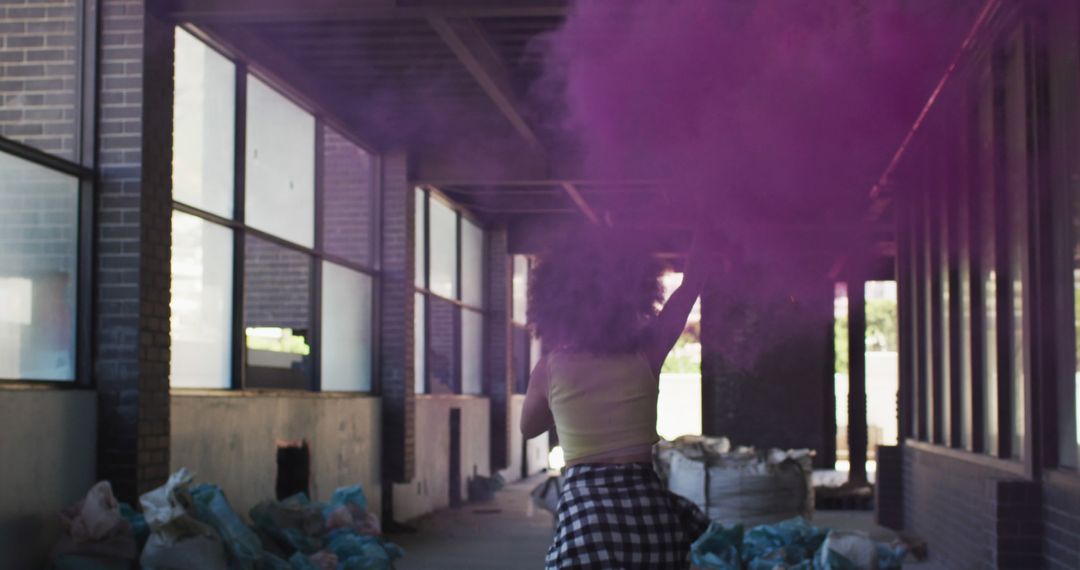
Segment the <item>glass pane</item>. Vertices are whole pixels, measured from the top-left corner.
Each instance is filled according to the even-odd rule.
[[[426,317],[426,296],[421,293],[414,293],[415,298],[414,319],[414,391],[419,394],[426,392]]]
[[[308,247],[314,246],[315,118],[255,77],[249,75],[247,81],[245,188],[245,220],[247,225]]]
[[[936,370],[934,375],[935,387],[934,399],[940,420],[940,424],[935,426],[934,433],[936,443],[947,445],[951,444],[951,383],[952,379],[951,358],[951,305],[948,214],[945,204],[940,202],[936,205],[937,233],[938,242],[935,244],[938,249],[935,286],[940,295],[940,310],[937,340],[940,352],[940,369]],[[939,169],[938,176],[943,174]],[[942,187],[941,191],[949,191]]]
[[[175,38],[175,80],[173,134],[173,195],[176,200],[228,218],[234,214],[235,90],[235,67],[233,63],[181,28],[177,28]]]
[[[370,391],[372,386],[372,333],[373,285],[371,276],[328,262],[322,262],[322,316],[320,342],[321,346],[321,386],[323,391]]]
[[[971,258],[968,189],[968,181],[965,179],[962,194],[954,203],[954,217],[956,224],[953,234],[956,240],[957,271],[960,313],[955,317],[959,319],[957,326],[959,353],[953,357],[959,359],[958,366],[960,370],[959,389],[957,396],[960,400],[960,443],[962,448],[972,451],[972,388],[971,343],[972,310],[971,301]]]
[[[998,419],[997,307],[996,200],[995,175],[995,115],[994,94],[988,65],[984,75],[978,110],[978,182],[980,190],[976,198],[980,243],[976,245],[980,259],[981,271],[980,275],[983,319],[982,335],[983,369],[982,403],[984,416],[984,435],[983,450],[993,456],[1000,452]]]
[[[1026,89],[1022,37],[1018,36],[1014,44],[1014,50],[1005,67],[1005,175],[1009,244],[1009,274],[1012,326],[1009,345],[1011,353],[1012,369],[1009,383],[1012,425],[1012,457],[1018,458],[1024,455],[1025,413],[1025,382],[1028,375],[1028,344],[1025,305],[1026,288],[1029,281],[1029,256],[1027,190],[1028,170],[1027,166]]]
[[[512,315],[512,321],[521,324],[526,324],[527,320],[527,308],[529,268],[529,262],[527,257],[522,255],[514,255],[513,260],[512,295],[513,300]]]
[[[374,225],[372,156],[330,128],[322,128],[322,168],[323,222],[322,226],[324,251],[365,266],[372,266],[373,229]]]
[[[310,297],[311,285],[311,258],[307,255],[248,234],[245,238],[244,283],[244,318],[247,373],[244,387],[305,389],[311,386],[311,349],[310,343],[311,317]]]
[[[462,394],[481,394],[483,390],[483,315],[478,312],[466,309],[461,311],[462,327],[461,339],[462,355]]]
[[[530,347],[529,370],[535,369],[542,356],[542,350],[541,341],[538,339],[530,336]]]
[[[233,248],[233,231],[227,228],[175,210],[172,216],[172,241],[170,317],[171,334],[170,355],[170,385],[175,388],[199,388],[226,389],[231,386],[232,374]]]
[[[458,290],[457,269],[457,213],[437,199],[430,199],[429,204],[429,218],[430,222],[429,237],[430,256],[429,263],[429,286],[431,291],[441,296],[452,299],[457,299]]]
[[[465,304],[477,307],[483,307],[484,255],[484,231],[468,220],[462,218],[461,232],[462,242],[461,248],[462,260],[462,299]]]
[[[414,235],[414,282],[416,287],[426,288],[427,284],[425,271],[426,253],[426,246],[425,233],[426,226],[425,211],[427,199],[427,194],[419,188],[415,188]]]
[[[460,309],[454,303],[435,297],[429,297],[427,321],[428,338],[426,371],[428,378],[428,392],[434,394],[455,394],[460,392],[458,349],[459,317]]]
[[[0,36],[0,135],[69,160],[75,160],[79,120],[78,53],[78,13],[82,3],[75,0],[58,0],[47,4],[40,2],[2,3]],[[101,71],[105,83],[125,75],[125,69],[113,70],[106,67]]]
[[[72,381],[75,377],[75,344],[78,241],[78,180],[12,156],[0,153],[0,379],[21,379],[59,381]]]
[[[527,388],[529,376],[531,371],[530,360],[529,333],[524,327],[514,326],[512,329],[512,355],[512,369],[514,392],[518,394],[525,394]]]

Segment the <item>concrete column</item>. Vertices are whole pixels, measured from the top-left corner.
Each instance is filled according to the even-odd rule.
[[[868,438],[867,431],[865,341],[866,320],[865,303],[865,282],[861,279],[851,279],[847,283],[848,295],[849,374],[848,415],[848,438],[850,465],[849,483],[863,483],[867,481],[866,467]]]
[[[97,187],[94,322],[94,379],[99,395],[98,476],[111,481],[120,500],[130,501],[165,481],[169,466],[169,308],[171,225],[171,150],[173,79],[173,26],[148,11],[145,0],[102,0],[99,36],[98,149],[99,183]]]
[[[760,448],[809,448],[817,451],[816,462],[820,464],[829,453],[835,434],[827,430],[824,418],[834,410],[825,400],[825,384],[832,385],[832,289],[825,277],[811,276],[797,282],[775,278],[751,267],[739,269],[711,281],[702,297],[702,417],[704,434],[729,437],[734,445],[751,445]]]
[[[511,355],[511,294],[512,260],[508,252],[508,233],[505,225],[487,229],[487,241],[485,291],[484,369],[485,393],[491,402],[491,467],[492,473],[510,466],[511,431],[519,428],[510,422],[510,396],[512,392]]]
[[[414,388],[414,251],[415,194],[409,182],[407,155],[402,152],[389,152],[382,156],[381,219],[380,338],[380,386],[382,402],[382,452],[384,500],[384,513],[392,511],[391,483],[411,481],[414,471],[414,409],[415,405]]]

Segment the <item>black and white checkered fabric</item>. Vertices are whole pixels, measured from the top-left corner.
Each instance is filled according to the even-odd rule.
[[[567,470],[558,508],[555,539],[546,557],[547,570],[592,569],[689,569],[690,544],[708,528],[709,520],[695,504],[668,491],[648,463],[620,465],[581,465],[571,467]]]

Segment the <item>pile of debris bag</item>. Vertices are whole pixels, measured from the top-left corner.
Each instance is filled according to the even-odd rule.
[[[108,482],[97,483],[83,500],[60,513],[64,534],[51,553],[53,570],[127,570],[137,565],[146,570],[389,570],[404,551],[382,538],[378,517],[368,511],[366,498],[360,485],[339,488],[328,503],[313,502],[302,493],[279,502],[268,500],[257,505],[248,513],[254,525],[248,525],[234,512],[219,486],[204,484],[192,486],[193,476],[187,469],[180,469],[163,486],[140,497],[141,512],[116,501]]]
[[[813,526],[804,519],[800,517],[774,524],[757,526],[745,531],[742,525],[726,526],[714,520],[706,533],[693,543],[691,550],[691,560],[696,570],[900,570],[909,550],[903,543],[889,544],[875,542],[863,533],[834,531]]]
[[[661,441],[654,449],[655,467],[671,491],[693,501],[713,520],[730,525],[739,524],[750,526],[781,521],[795,517],[812,518],[814,506],[812,451],[808,449],[759,451],[749,447],[732,448],[729,439],[721,437],[684,436],[672,441]]]

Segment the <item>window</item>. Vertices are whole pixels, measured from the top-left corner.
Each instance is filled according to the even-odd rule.
[[[426,327],[426,295],[416,292],[414,301],[415,305],[414,310],[414,393],[426,393],[426,380],[427,376],[426,365],[427,358]]]
[[[992,66],[988,61],[982,71],[977,109],[976,143],[978,178],[978,191],[972,200],[977,209],[975,213],[978,241],[975,245],[977,251],[973,252],[977,257],[981,305],[977,310],[981,312],[982,327],[976,330],[980,337],[980,351],[983,356],[980,366],[983,378],[977,378],[982,393],[983,435],[981,450],[992,455],[999,454],[998,372],[997,295],[997,231],[998,226],[996,148],[997,143],[996,128],[994,84]]]
[[[481,395],[484,390],[484,325],[485,239],[483,228],[453,207],[432,189],[415,188],[415,256],[414,263],[416,295],[415,303],[414,360],[414,389],[417,393]]]
[[[76,0],[58,0],[46,3],[22,2],[4,4],[2,39],[0,43],[0,125],[0,136],[26,145],[74,163],[87,163],[91,153],[80,153],[82,78],[86,49],[80,49],[81,28],[87,20],[83,13],[83,2]],[[110,80],[111,71],[106,69],[102,75],[106,82]]]
[[[1020,458],[1024,455],[1025,415],[1025,384],[1029,374],[1028,325],[1026,315],[1029,274],[1028,204],[1027,129],[1027,111],[1023,35],[1019,32],[1012,40],[1004,69],[1004,173],[1007,234],[1008,286],[1009,315],[1007,321],[1011,324],[1008,344],[1010,352],[1007,356],[1010,364],[1008,385],[1011,443],[1011,457]]]
[[[327,391],[368,391],[373,390],[375,157],[237,63],[180,28],[176,40],[173,218],[172,315],[172,388],[230,388],[319,389]],[[243,172],[234,172],[234,157],[244,157]],[[233,132],[242,108],[244,133]]]
[[[526,326],[527,320],[527,309],[529,266],[529,258],[523,255],[513,255],[512,260],[512,295],[512,344],[511,348],[513,384],[515,393],[522,394],[526,393],[529,378],[531,371],[539,360],[538,344],[532,337]]]
[[[345,261],[369,267],[374,265],[374,253],[375,215],[374,200],[375,196],[374,161],[371,155],[331,128],[320,128],[322,156],[321,183],[323,205],[322,222],[320,226],[323,249],[327,255],[335,256]]]
[[[248,74],[247,91],[245,201],[245,221],[250,226],[303,246],[312,247],[314,243],[315,118],[254,76]]]
[[[461,311],[461,333],[462,393],[476,395],[482,393],[483,381],[482,377],[483,369],[483,316],[480,312],[467,309]]]
[[[58,381],[74,381],[76,376],[76,336],[78,276],[80,185],[79,178],[0,152],[0,379]]]
[[[483,307],[483,299],[484,257],[485,252],[483,234],[482,230],[470,221],[463,219],[461,223],[461,276],[462,298],[463,303],[475,307]]]
[[[204,44],[183,29],[178,29],[175,36],[175,81],[173,135],[173,195],[176,200],[226,218],[233,218],[234,146],[218,142],[234,140],[236,67],[232,62]]]
[[[428,203],[429,212],[428,245],[430,253],[428,260],[429,276],[429,288],[432,293],[451,299],[458,299],[458,250],[457,213],[437,199],[431,199]]]
[[[427,361],[425,367],[428,379],[427,386],[429,392],[433,394],[459,394],[460,386],[459,348],[460,310],[453,302],[432,295],[428,299],[427,316]]]
[[[232,358],[231,348],[233,277],[233,232],[228,228],[179,211],[174,211],[172,218],[171,306],[170,324],[171,336],[170,369],[172,387],[229,389],[231,382]]]
[[[244,332],[246,355],[246,387],[303,389],[312,385],[312,315],[311,310],[312,258],[295,250],[249,234],[245,240],[244,263]]]
[[[417,288],[427,289],[427,260],[426,256],[427,250],[426,244],[427,228],[427,193],[420,188],[415,188],[414,235],[414,283]]]
[[[372,387],[373,308],[373,281],[370,276],[326,261],[322,265],[322,318],[320,338],[321,346],[321,387],[323,391],[370,391]]]

